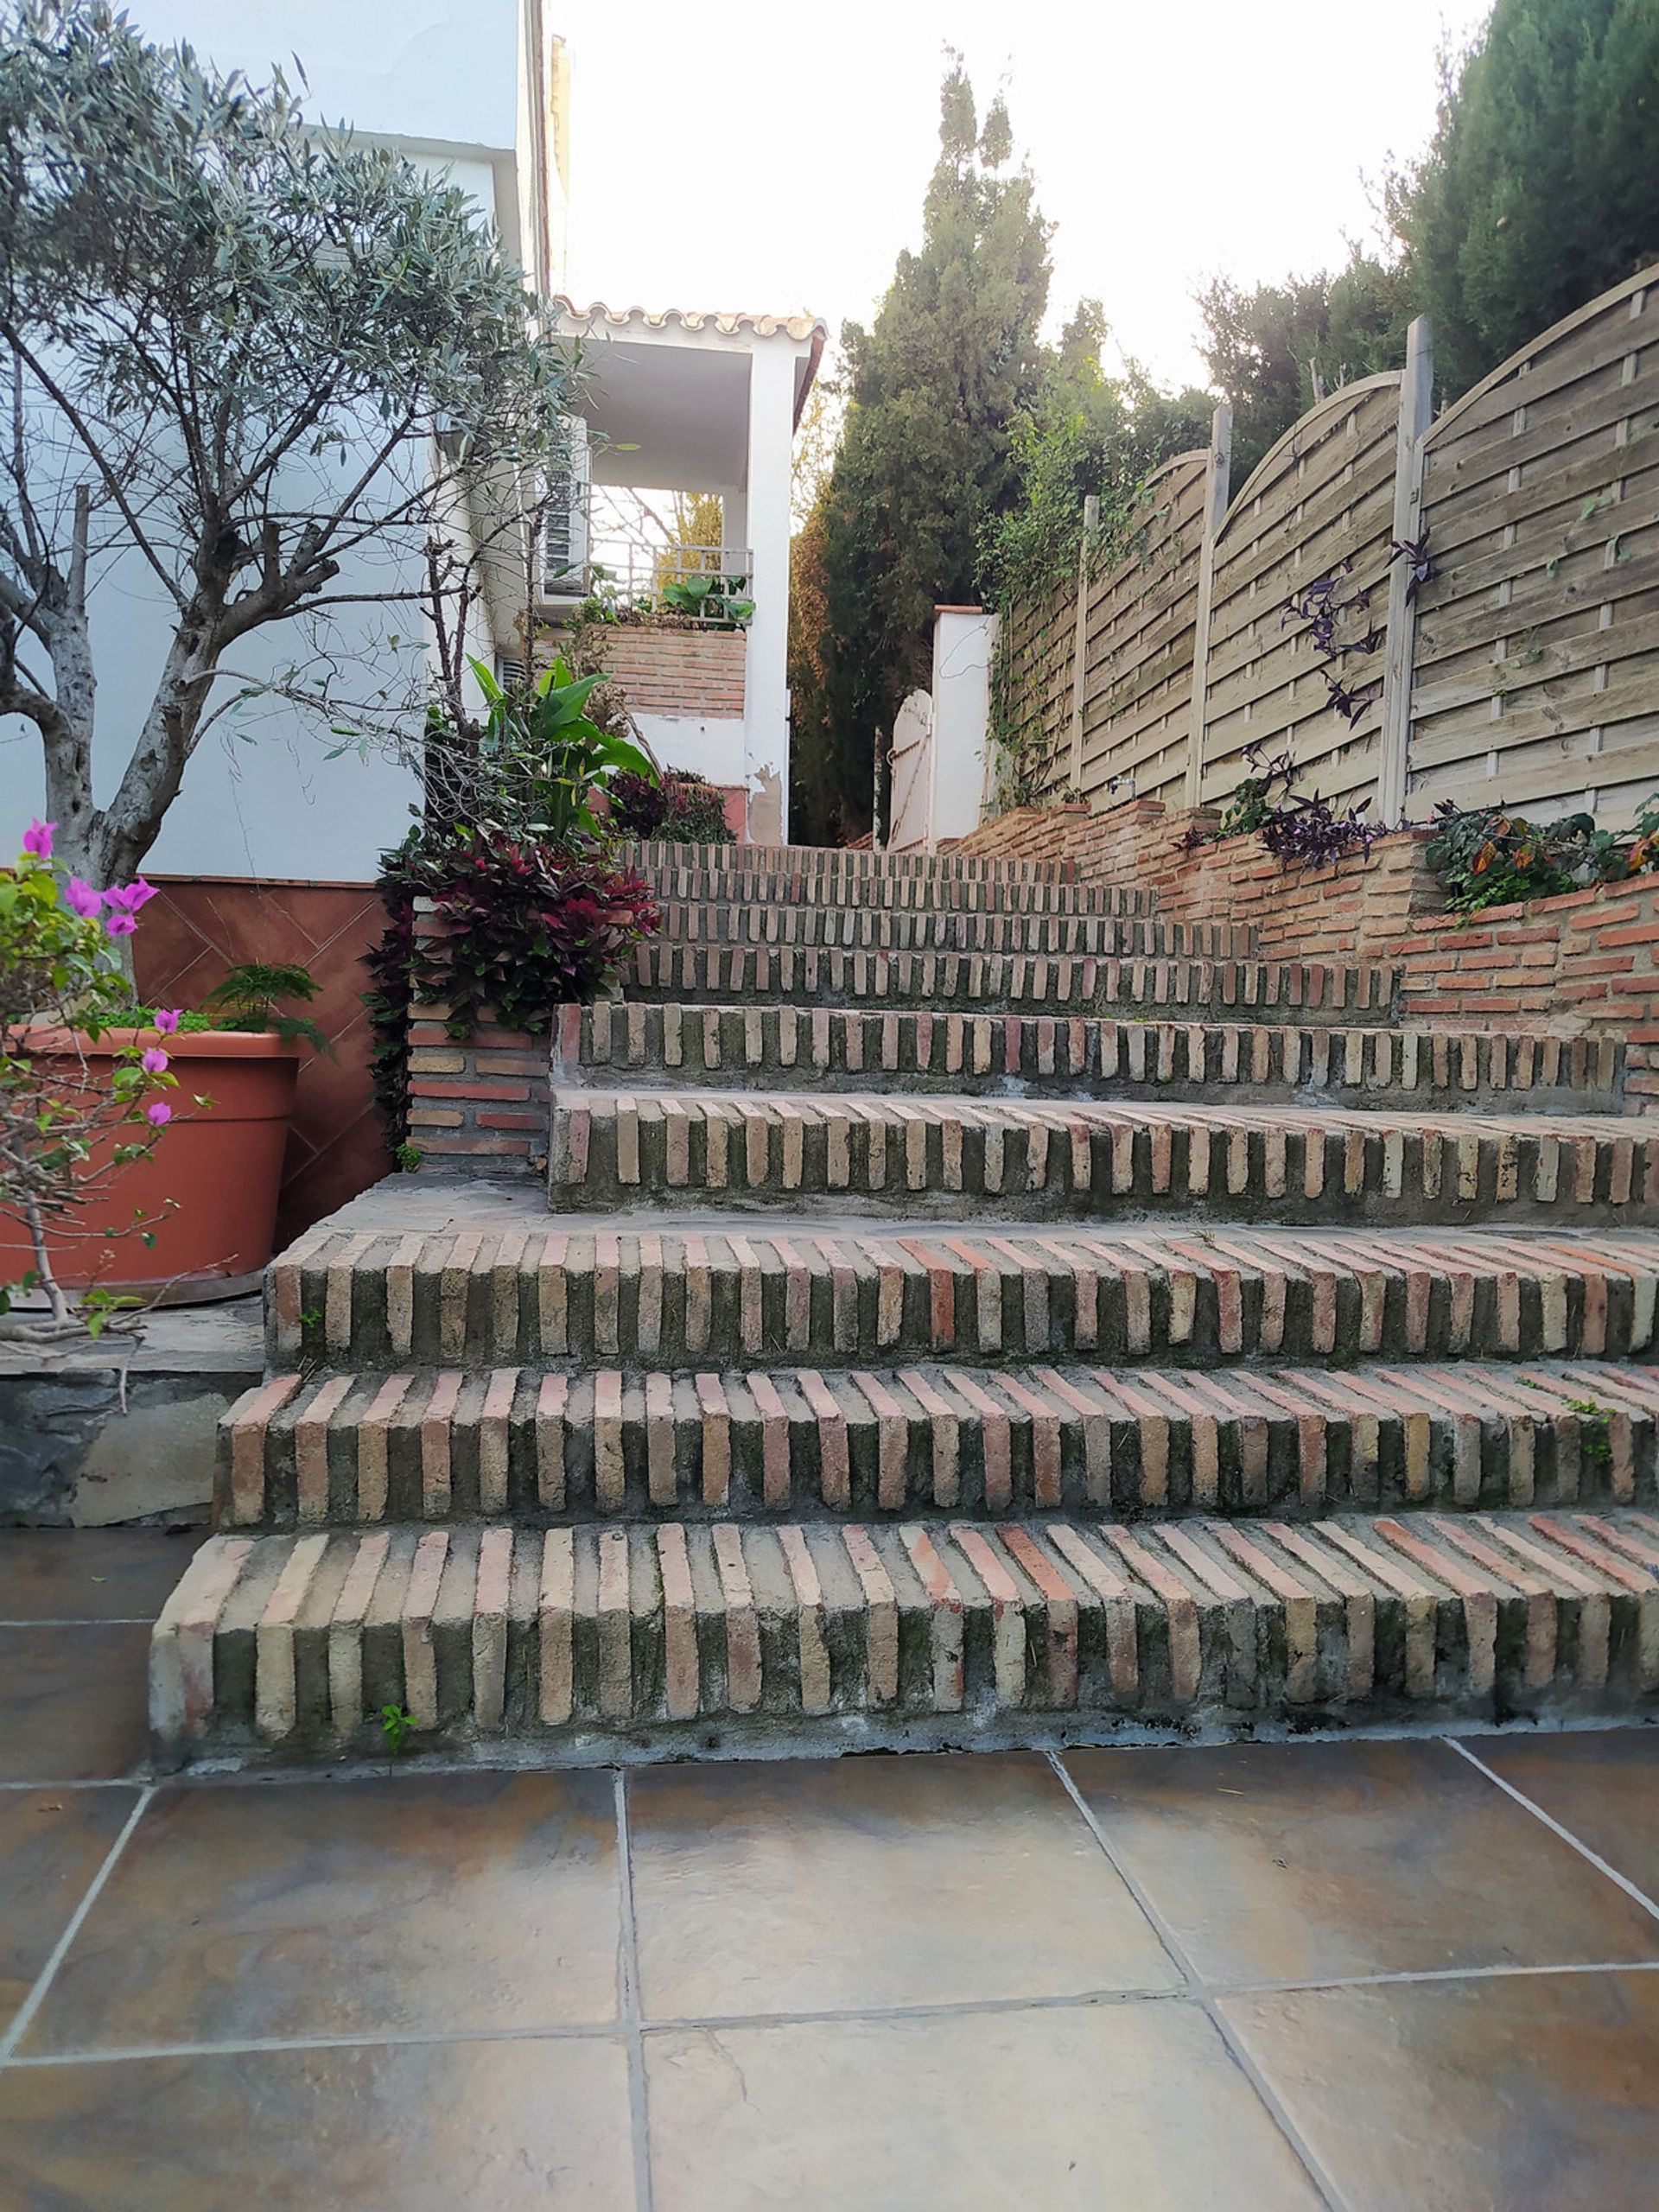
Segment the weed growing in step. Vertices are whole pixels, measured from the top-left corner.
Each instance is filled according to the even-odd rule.
[[[1610,1412],[1592,1397],[1567,1401],[1568,1409],[1578,1416],[1580,1423],[1580,1453],[1583,1458],[1597,1464],[1606,1465],[1611,1459]]]
[[[416,1726],[415,1717],[398,1705],[389,1703],[380,1707],[379,1719],[389,1751],[396,1757],[404,1750],[407,1737]]]

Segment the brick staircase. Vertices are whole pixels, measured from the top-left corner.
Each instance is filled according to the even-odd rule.
[[[1658,1366],[1659,1126],[1627,1112],[1618,1039],[1400,1026],[1389,969],[1262,962],[1240,928],[1165,924],[1135,888],[1075,883],[1041,866],[783,849],[737,855],[646,849],[664,924],[615,1001],[564,1011],[552,1043],[547,1183],[396,1178],[316,1228],[272,1266],[269,1376],[224,1423],[216,1535],[195,1560],[155,1630],[151,1707],[158,1759],[376,1755],[385,1706],[411,1716],[416,1745],[533,1759],[1066,1739],[1585,1717],[1650,1711],[1659,1681]]]

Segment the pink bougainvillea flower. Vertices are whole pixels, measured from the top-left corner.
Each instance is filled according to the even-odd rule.
[[[136,934],[137,922],[130,914],[114,911],[107,916],[105,922],[105,933],[112,938]]]
[[[71,875],[63,887],[63,899],[75,913],[84,918],[92,918],[99,913],[103,901],[103,894],[78,876]]]
[[[129,885],[111,888],[104,893],[104,902],[111,912],[132,918],[156,893],[156,888],[140,877]]]
[[[42,859],[50,859],[53,850],[55,823],[41,821],[35,817],[30,823],[22,840],[23,850]]]
[[[181,1013],[179,1009],[161,1009],[155,1014],[153,1026],[162,1034],[171,1034],[176,1033],[179,1027]]]
[[[140,1065],[146,1074],[157,1075],[165,1071],[168,1065],[168,1054],[159,1047],[149,1047],[142,1053]]]
[[[164,1101],[156,1100],[146,1108],[144,1119],[153,1127],[160,1128],[171,1120],[172,1107]]]

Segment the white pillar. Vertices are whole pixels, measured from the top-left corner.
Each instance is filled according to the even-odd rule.
[[[758,343],[751,354],[747,495],[747,540],[753,556],[750,593],[755,610],[747,632],[745,705],[745,761],[753,836],[758,842],[786,841],[788,833],[787,629],[790,560],[790,501],[796,363],[790,346],[772,341]]]

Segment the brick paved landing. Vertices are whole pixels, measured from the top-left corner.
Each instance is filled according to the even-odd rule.
[[[342,1777],[146,1782],[138,1672],[111,1656],[143,1636],[189,1542],[112,1532],[0,1535],[0,2205],[24,2212],[809,2212],[1221,2208],[1223,2212],[1649,2212],[1659,2139],[1659,1734],[1646,1731],[868,1758],[512,1774],[403,1768]]]

